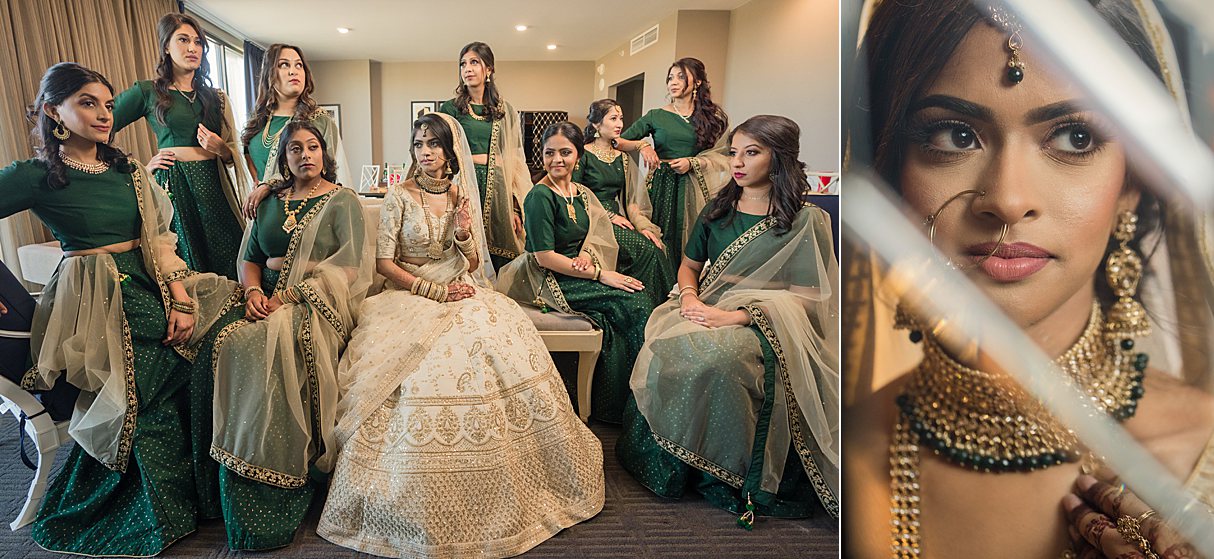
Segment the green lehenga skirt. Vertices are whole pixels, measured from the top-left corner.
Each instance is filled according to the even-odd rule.
[[[650,298],[651,305],[655,307],[665,302],[677,280],[674,270],[670,265],[665,253],[650,240],[634,230],[612,225],[614,235],[619,247],[617,267],[618,271],[636,278],[645,285],[644,293]]]
[[[679,175],[668,164],[663,163],[653,173],[652,180],[648,191],[652,207],[651,221],[662,229],[662,239],[666,249],[666,255],[672,268],[677,270],[682,260],[684,245],[683,236],[684,220],[689,218],[684,213],[687,182],[691,177],[690,173]],[[689,216],[694,220],[696,216]]]
[[[265,550],[283,547],[291,543],[298,528],[302,523],[314,496],[317,483],[312,479],[301,488],[291,489],[274,486],[241,476],[227,467],[219,467],[218,480],[220,498],[229,547],[234,550]],[[263,267],[261,284],[265,293],[273,295],[280,273]],[[214,331],[219,331],[228,324],[243,316],[243,306],[240,315],[225,317],[225,323],[215,325]],[[297,305],[293,311],[301,314],[294,319],[296,327],[303,318],[304,309]],[[239,336],[240,327],[236,326],[234,331],[225,332],[224,337]],[[267,437],[272,437],[274,433],[267,433]]]
[[[480,200],[484,203],[487,186],[488,166],[480,164],[474,164]],[[501,256],[495,254],[491,254],[490,259],[495,271],[499,270],[514,259]]]
[[[637,317],[648,317],[654,306],[643,292],[629,293],[592,280],[554,274],[568,304],[573,310],[584,315],[603,331],[602,349],[597,363],[592,385],[591,413],[593,418],[610,423],[621,423],[625,403],[629,394],[629,380],[636,357],[644,341],[645,320]]]
[[[210,431],[210,401],[193,401],[203,395],[192,387],[191,364],[162,342],[167,330],[167,320],[157,284],[144,269],[141,249],[111,255],[118,271],[130,277],[120,283],[123,315],[131,333],[138,411],[126,473],[111,471],[76,445],[64,465],[50,485],[31,530],[33,540],[48,550],[87,555],[151,556],[159,553],[172,543],[195,530],[198,517],[216,514],[219,508],[213,485],[200,478],[212,462],[205,452],[199,456],[194,440],[196,432]],[[195,412],[205,409],[203,417]]]
[[[781,481],[775,494],[760,489],[768,427],[772,422],[786,419],[772,417],[777,371],[777,358],[770,342],[757,327],[750,326],[760,343],[764,368],[761,394],[751,394],[762,401],[748,466],[740,486],[733,485],[675,456],[658,445],[644,416],[639,412],[635,399],[630,396],[624,414],[624,428],[617,442],[616,453],[624,468],[636,479],[659,496],[672,499],[680,498],[688,488],[694,489],[713,505],[737,514],[744,513],[748,495],[753,501],[758,515],[787,518],[803,518],[811,515],[817,500],[816,493],[795,450],[790,446]],[[730,365],[740,358],[748,358],[745,351],[741,355],[732,348],[705,344],[696,348],[703,359],[677,364],[681,367],[697,367],[694,371],[679,374],[691,380],[684,387],[685,399],[669,394],[664,399],[669,402],[697,400],[737,390],[718,390],[719,384],[739,382],[729,372],[736,369]],[[705,406],[709,411],[707,433],[726,431],[712,428],[713,425],[736,425],[741,421],[734,410],[739,408],[729,401],[714,401]],[[672,339],[666,343],[696,344],[693,334]]]
[[[216,160],[180,161],[168,169],[156,170],[155,175],[157,182],[168,190],[173,207],[172,229],[178,236],[178,252],[189,268],[201,272],[213,272],[236,280],[237,253],[241,243],[243,227],[232,211],[223,191],[219,173],[223,171]]]

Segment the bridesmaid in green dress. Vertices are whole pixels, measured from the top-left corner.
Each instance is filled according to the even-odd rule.
[[[147,170],[168,193],[173,205],[173,230],[178,234],[179,252],[191,269],[236,278],[235,261],[244,225],[240,203],[250,190],[245,170],[236,158],[239,153],[230,105],[222,91],[210,87],[209,64],[206,57],[208,45],[204,32],[194,19],[187,15],[170,13],[160,19],[158,29],[162,54],[154,80],[138,81],[115,98],[114,133],[144,117],[156,136],[159,151],[148,163]]]
[[[245,218],[254,219],[257,206],[269,195],[269,184],[284,179],[276,164],[278,144],[282,130],[290,120],[307,121],[320,131],[336,164],[336,184],[348,186],[353,185],[337,125],[325,110],[321,109],[313,98],[314,84],[310,69],[302,50],[296,46],[276,43],[269,46],[264,56],[258,81],[258,95],[255,109],[241,136],[241,143],[244,147],[244,160],[257,186],[244,205]]]
[[[623,215],[631,191],[638,187],[634,178],[634,165],[629,156],[613,148],[612,141],[619,137],[623,127],[623,114],[620,105],[614,99],[602,99],[591,104],[587,119],[589,124],[585,127],[585,150],[574,169],[572,181],[590,189],[606,210],[613,226],[613,232],[619,247],[619,268],[636,277],[646,285],[646,293],[650,295],[656,307],[668,298],[671,286],[675,283],[674,270],[666,257],[661,239],[661,231],[639,212],[634,212],[629,216]]]
[[[572,171],[583,150],[584,143],[580,129],[567,121],[549,126],[542,135],[544,167],[548,174],[531,190],[524,202],[527,221],[526,253],[502,269],[499,275],[498,289],[522,303],[542,305],[587,318],[603,333],[602,347],[593,381],[591,413],[595,419],[619,424],[628,394],[628,378],[644,337],[645,321],[656,304],[645,291],[648,286],[634,277],[618,271],[616,264],[618,248],[606,210],[590,190],[571,181]]]
[[[221,314],[239,306],[240,290],[235,282],[217,275],[191,272],[176,254],[176,236],[169,230],[170,202],[137,164],[108,143],[113,125],[113,89],[103,76],[73,62],[52,66],[43,77],[33,112],[38,157],[0,169],[0,218],[30,208],[59,240],[66,253],[40,297],[34,316],[31,345],[33,365],[21,383],[25,389],[47,389],[59,380],[82,389],[68,432],[77,443],[47,491],[31,531],[32,539],[49,551],[94,556],[154,556],[195,529],[199,518],[218,515],[218,496],[205,478],[215,473],[205,449],[194,444],[193,434],[210,430],[210,391],[193,390],[198,381],[190,362],[210,349],[203,339]]]
[[[292,121],[283,129],[276,166],[287,179],[274,185],[271,196],[262,201],[243,242],[240,278],[247,294],[244,318],[223,326],[214,345],[214,437],[210,455],[221,464],[219,481],[229,548],[240,550],[265,550],[290,544],[318,488],[331,470],[338,450],[333,435],[336,419],[338,357],[354,327],[354,316],[371,283],[374,264],[362,207],[354,191],[335,184],[335,163],[327,152],[321,132],[308,122]]]
[[[637,189],[630,201],[629,216],[644,215],[660,232],[672,268],[678,268],[692,220],[726,181],[726,164],[717,144],[727,130],[728,120],[723,110],[712,101],[709,83],[703,63],[696,58],[681,58],[669,68],[666,82],[671,102],[663,107],[651,110],[631,125],[615,143],[617,148],[629,152],[638,150],[648,170],[644,189]],[[654,144],[641,140],[652,135]]]
[[[750,530],[756,515],[802,518],[813,513],[815,500],[831,516],[838,518],[839,408],[837,266],[826,212],[801,200],[808,187],[803,164],[797,160],[800,128],[788,118],[763,115],[751,118],[730,134],[733,179],[695,221],[679,273],[680,297],[657,308],[648,320],[645,345],[636,361],[630,384],[633,393],[624,412],[624,429],[617,443],[616,453],[628,473],[661,497],[678,498],[691,487],[714,505],[740,515],[739,525]]]
[[[499,269],[524,251],[523,201],[531,187],[531,179],[522,149],[522,130],[517,111],[501,97],[493,80],[495,70],[493,53],[488,44],[474,41],[461,49],[459,66],[461,83],[455,88],[456,97],[442,103],[439,111],[454,117],[464,130],[472,152],[479,192],[481,196],[486,235],[493,267]],[[493,270],[485,270],[491,277]]]

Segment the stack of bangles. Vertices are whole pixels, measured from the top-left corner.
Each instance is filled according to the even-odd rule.
[[[689,293],[698,298],[699,293],[697,286],[685,286],[679,289],[679,296],[680,302],[684,295]]]
[[[293,286],[282,291],[278,294],[280,299],[284,303],[288,303],[299,304],[303,302],[303,296],[298,286]]]
[[[440,303],[447,301],[448,290],[447,285],[439,284],[420,278],[416,278],[410,288],[410,292],[415,295],[419,295]]]
[[[171,310],[186,314],[194,315],[197,309],[197,305],[195,301],[188,299],[186,301],[170,300],[170,306]]]
[[[461,253],[470,260],[474,258],[477,252],[476,248],[475,239],[469,230],[468,234],[468,238],[462,241],[458,239],[458,235],[454,242]]]

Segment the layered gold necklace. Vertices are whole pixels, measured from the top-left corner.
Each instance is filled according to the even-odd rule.
[[[921,447],[955,465],[989,473],[1025,472],[1077,461],[1083,456],[1076,434],[1056,420],[1041,402],[1027,394],[1010,377],[969,368],[952,359],[931,336],[924,336],[924,360],[913,370],[905,392],[897,398],[899,412],[890,447],[892,549],[896,558],[919,558],[921,549],[919,455]],[[1104,319],[1099,304],[1094,302],[1087,326],[1077,342],[1054,362],[1066,375],[1066,382],[1085,393],[1087,412],[1107,414],[1120,421],[1133,417],[1142,394],[1147,355],[1133,352],[1133,340],[1112,340],[1104,335]]]
[[[291,208],[290,191],[283,200],[283,206],[285,218],[282,228],[285,233],[291,233],[298,225],[297,215],[312,197],[317,189],[324,181],[318,180],[309,190],[299,205],[293,209]]]

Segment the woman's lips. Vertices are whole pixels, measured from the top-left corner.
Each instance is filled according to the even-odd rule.
[[[734,173],[733,175],[735,179],[742,179],[746,177],[746,173]]]
[[[1027,243],[996,244],[991,242],[968,246],[967,253],[982,271],[997,282],[1010,283],[1026,279],[1044,268],[1054,257],[1051,253],[1037,246]]]

